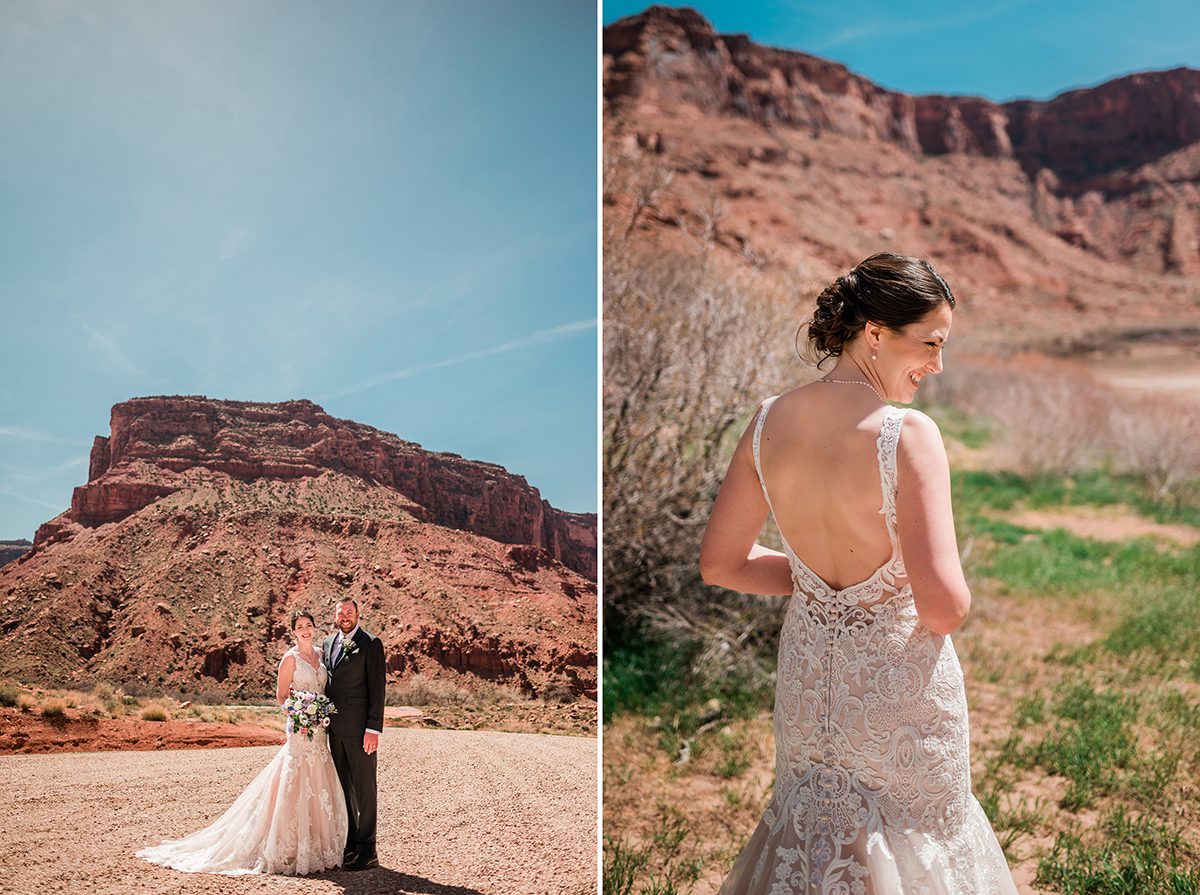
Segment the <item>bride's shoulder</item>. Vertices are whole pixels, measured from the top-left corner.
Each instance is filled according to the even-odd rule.
[[[946,449],[937,423],[925,413],[917,409],[909,408],[904,415],[900,430],[901,434],[897,444],[898,461],[902,468],[930,473],[943,472],[948,466]]]
[[[296,662],[297,652],[296,647],[291,647],[282,654],[280,661],[280,665],[282,666],[290,661],[292,663]]]

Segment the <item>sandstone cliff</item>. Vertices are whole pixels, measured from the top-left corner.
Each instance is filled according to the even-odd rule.
[[[1032,316],[1033,330],[1054,333],[1118,323],[1137,327],[1194,316],[1200,266],[1200,71],[1185,69],[1135,74],[1043,101],[992,102],[979,97],[913,96],[888,90],[834,62],[796,51],[759,46],[743,35],[720,35],[694,10],[654,7],[604,28],[605,132],[609,156],[663,165],[676,177],[640,221],[639,240],[670,247],[670,229],[698,232],[709,208],[720,205],[716,241],[747,264],[804,274],[814,285],[874,250],[889,249],[931,256],[945,265],[985,323],[1020,312]],[[618,215],[636,199],[617,188],[605,199]]]
[[[303,400],[271,404],[211,400],[201,397],[150,397],[133,399],[112,407],[110,436],[97,436],[91,452],[88,483],[74,491],[70,511],[43,526],[35,537],[37,546],[52,538],[62,539],[75,523],[86,528],[122,519],[175,490],[177,475],[195,467],[212,470],[242,481],[264,478],[286,481],[317,476],[328,470],[345,473],[402,493],[426,522],[469,531],[504,543],[537,545],[585,577],[596,578],[596,515],[564,513],[550,506],[526,480],[496,465],[467,460],[454,454],[428,452],[387,432],[327,415],[317,404]]]
[[[106,681],[185,691],[210,689],[245,697],[268,694],[278,659],[288,642],[288,614],[303,606],[328,625],[332,599],[349,594],[361,603],[364,626],[384,637],[391,680],[417,673],[510,683],[534,695],[553,690],[596,696],[595,517],[563,513],[549,506],[525,480],[493,465],[427,452],[388,433],[329,416],[309,401],[269,404],[174,397],[134,399],[113,407],[111,435],[95,439],[88,483],[76,489],[70,510],[40,527],[32,551],[0,569],[0,674],[32,682]]]

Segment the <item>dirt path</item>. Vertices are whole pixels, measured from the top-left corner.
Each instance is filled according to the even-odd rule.
[[[283,893],[305,895],[312,893],[428,893],[432,895],[580,895],[597,891],[596,743],[593,738],[389,728],[380,755],[380,869],[356,873],[333,872],[304,878],[184,874],[145,863],[133,856],[138,848],[189,833],[215,819],[276,752],[276,747],[138,752],[0,756],[0,783],[10,817],[0,838],[0,892],[24,894],[85,891],[92,895],[139,893]]]

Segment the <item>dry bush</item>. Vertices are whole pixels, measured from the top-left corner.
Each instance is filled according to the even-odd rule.
[[[0,706],[11,707],[17,706],[21,692],[19,685],[15,682],[10,680],[2,680],[0,683]]]
[[[992,420],[996,434],[995,459],[998,465],[1026,475],[1044,473],[1072,474],[1099,465],[1111,451],[1109,416],[1115,396],[1112,389],[1097,380],[1080,364],[1034,355],[1023,355],[1004,360],[978,356],[949,359],[943,374],[930,379],[922,400],[953,406],[970,416]]]
[[[690,232],[690,250],[641,250],[630,237],[642,213],[669,188],[670,180],[654,159],[608,163],[604,264],[604,392],[603,432],[605,624],[623,626],[643,622],[703,646],[703,661],[727,669],[731,656],[742,655],[764,619],[763,602],[706,588],[699,577],[698,551],[707,517],[735,443],[760,400],[777,390],[786,368],[798,373],[791,338],[798,313],[796,292],[780,279],[735,265],[726,271],[716,241],[720,225],[718,204]],[[768,612],[764,627],[775,629],[778,621]]]
[[[387,703],[391,705],[425,706],[436,705],[464,705],[472,700],[472,693],[464,687],[454,682],[430,677],[417,673],[406,680],[389,686]]]
[[[160,722],[167,721],[170,717],[170,713],[166,706],[159,703],[153,703],[143,708],[140,713],[141,720]]]
[[[489,705],[509,704],[527,702],[529,697],[518,688],[510,685],[486,682],[477,686],[474,695],[477,703]],[[573,694],[569,702],[574,700]]]
[[[569,704],[576,700],[576,696],[570,685],[562,681],[554,680],[547,685],[538,693],[538,698],[547,703]]]
[[[1200,478],[1200,414],[1196,407],[1164,395],[1150,394],[1136,398],[1124,398],[1112,407],[1111,422],[1116,458],[1122,470],[1139,475],[1158,500],[1172,500],[1178,508],[1194,490]]]
[[[22,692],[18,695],[16,705],[22,712],[27,713],[31,712],[37,705],[37,700],[30,694]]]
[[[64,700],[59,698],[51,698],[42,703],[41,708],[41,714],[44,718],[53,719],[59,719],[65,716],[67,706]]]
[[[1177,509],[1186,501],[1194,499],[1200,478],[1200,417],[1194,404],[1162,394],[1126,395],[1101,382],[1083,364],[1033,355],[1004,359],[975,355],[947,360],[945,373],[928,380],[922,391],[922,402],[950,406],[972,417],[989,419],[996,436],[993,459],[997,465],[1023,474],[1058,473],[1067,474],[1095,468],[1110,468],[1140,478],[1156,499],[1173,502]]]

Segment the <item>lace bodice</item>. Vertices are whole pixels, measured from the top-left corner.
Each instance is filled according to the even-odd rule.
[[[290,655],[296,660],[291,684],[292,690],[324,693],[328,679],[328,672],[318,652],[315,667],[300,655],[294,647],[284,655]],[[318,729],[311,740],[305,734],[288,732],[287,746],[294,755],[313,761],[322,752],[328,753],[327,732]]]
[[[1008,879],[1003,859],[977,860],[989,848],[999,856],[994,835],[971,794],[966,703],[961,670],[950,639],[936,634],[919,622],[896,529],[897,449],[906,410],[887,407],[876,444],[882,507],[892,554],[869,578],[840,590],[832,587],[806,565],[783,538],[794,586],[781,631],[775,707],[776,781],[773,799],[763,819],[760,845],[751,844],[744,855],[754,869],[738,864],[722,892],[791,893],[858,893],[893,890],[871,888],[863,881],[876,874],[872,842],[894,852],[891,861],[909,893],[989,893],[1002,891],[1000,876]],[[752,442],[754,463],[768,505],[775,513],[760,464],[761,432],[774,398],[765,401],[755,423]],[[934,882],[928,871],[934,864],[942,868]],[[912,850],[899,846],[901,836],[914,843]]]
[[[328,678],[328,673],[321,659],[320,650],[316,652],[317,663],[315,667],[300,655],[298,650],[293,647],[284,655],[291,655],[295,660],[295,667],[291,685],[293,689],[319,693],[324,693]]]

